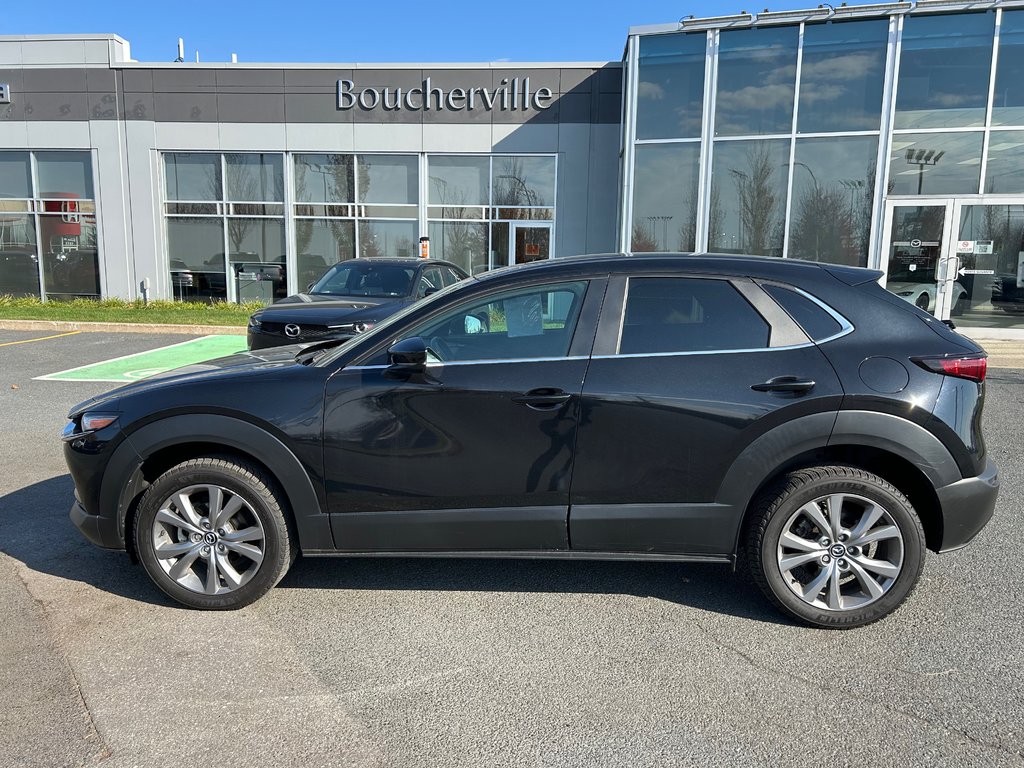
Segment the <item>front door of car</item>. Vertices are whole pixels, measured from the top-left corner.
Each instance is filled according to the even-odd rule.
[[[567,549],[567,513],[580,399],[605,280],[575,280],[521,287],[469,298],[389,336],[378,349],[331,377],[326,388],[324,431],[325,484],[336,547],[348,551],[459,551]],[[386,347],[396,340],[421,338],[428,347],[428,364],[418,373],[391,367]]]
[[[583,397],[571,502],[570,533],[573,549],[600,551],[668,552],[720,555],[732,552],[738,511],[716,504],[717,493],[734,459],[754,438],[798,415],[838,410],[843,390],[831,365],[796,321],[751,280],[669,276],[614,278],[609,287]],[[841,323],[806,297],[796,296],[823,315],[821,333],[842,332]]]

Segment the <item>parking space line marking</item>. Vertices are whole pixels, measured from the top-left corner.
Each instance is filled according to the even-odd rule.
[[[91,382],[126,383],[134,380],[129,378],[111,378],[107,377],[99,378],[63,378],[67,375],[86,369],[94,368],[112,363],[151,355],[156,352],[162,352],[169,349],[187,346],[212,339],[230,338],[235,339],[240,337],[232,336],[208,335],[139,352],[93,362],[57,372],[34,377],[34,380],[41,380]],[[239,342],[243,347],[244,352],[244,340]],[[213,355],[210,359],[224,355]]]
[[[37,338],[13,341],[0,343],[0,347],[4,347],[9,346],[53,339],[79,334],[83,331],[78,330],[68,332]]]

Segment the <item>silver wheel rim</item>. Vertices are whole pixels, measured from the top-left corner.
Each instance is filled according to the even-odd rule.
[[[251,580],[262,564],[265,548],[265,534],[262,524],[249,503],[236,493],[219,485],[201,484],[186,487],[174,493],[161,504],[152,526],[151,537],[155,555],[163,571],[179,585],[191,591],[207,595],[223,594],[239,589]]]
[[[803,505],[788,518],[777,546],[777,563],[783,579],[791,591],[806,604],[825,610],[846,611],[861,608],[875,602],[888,592],[901,573],[904,559],[904,544],[901,531],[890,513],[881,505],[862,496],[839,493],[820,497]]]

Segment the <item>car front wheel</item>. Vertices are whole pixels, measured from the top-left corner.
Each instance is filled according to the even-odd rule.
[[[283,577],[292,559],[292,544],[283,510],[283,495],[260,468],[233,458],[205,457],[183,462],[165,472],[151,485],[140,502],[134,527],[136,551],[149,576],[164,593],[188,607],[213,610],[236,609],[258,600]]]
[[[753,576],[766,595],[785,613],[812,626],[827,628],[854,628],[874,622],[895,610],[913,590],[924,564],[925,539],[922,525],[907,497],[884,479],[858,468],[846,466],[820,466],[791,472],[758,497],[748,535],[746,552]]]

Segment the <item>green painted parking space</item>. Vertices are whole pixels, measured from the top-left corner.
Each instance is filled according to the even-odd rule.
[[[148,351],[115,358],[36,377],[40,380],[126,383],[142,379],[180,367],[194,364],[244,351],[247,345],[243,336],[215,335],[198,338]]]

